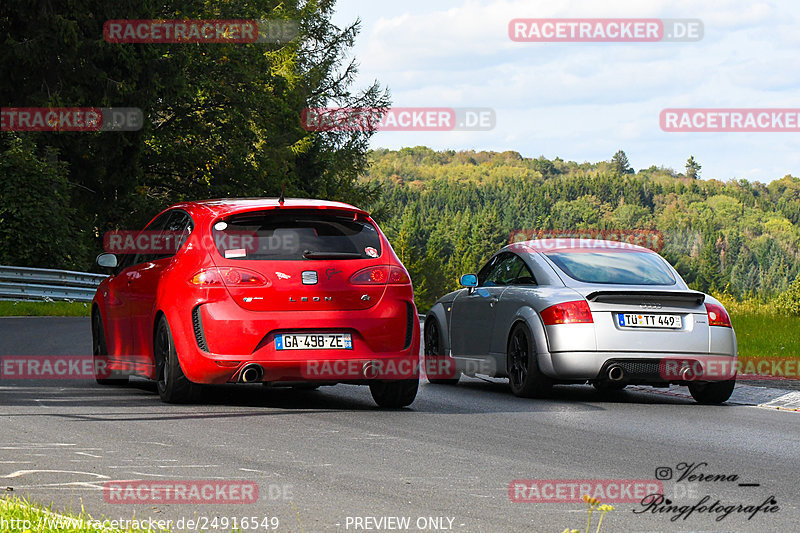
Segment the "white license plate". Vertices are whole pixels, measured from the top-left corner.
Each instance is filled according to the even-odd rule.
[[[278,334],[275,338],[275,346],[276,350],[311,350],[344,349],[352,349],[352,339],[350,334],[310,333],[312,334]]]
[[[618,316],[618,322],[620,327],[633,328],[650,328],[679,329],[682,327],[682,319],[680,315],[650,314],[624,314],[620,313]]]

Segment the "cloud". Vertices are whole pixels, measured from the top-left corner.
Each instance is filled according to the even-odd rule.
[[[608,159],[618,148],[624,148],[635,165],[663,164],[681,169],[690,152],[704,165],[703,177],[773,179],[793,170],[799,174],[795,134],[677,134],[660,131],[657,114],[665,107],[800,107],[797,95],[800,84],[800,32],[796,31],[800,5],[778,2],[663,0],[645,3],[627,0],[575,0],[570,2],[512,1],[410,2],[367,7],[354,0],[339,0],[340,20],[364,19],[363,32],[354,51],[364,84],[375,78],[391,89],[395,106],[487,106],[498,110],[498,128],[489,132],[377,133],[373,145],[393,147],[424,144],[437,148],[517,150],[525,155],[544,155],[582,160]],[[698,42],[678,43],[517,43],[510,40],[506,31],[511,18],[700,18],[704,24],[704,39]]]

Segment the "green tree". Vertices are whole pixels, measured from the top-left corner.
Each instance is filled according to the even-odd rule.
[[[66,164],[59,160],[57,150],[47,147],[40,156],[35,153],[35,145],[30,138],[22,139],[12,135],[7,141],[9,147],[0,154],[0,247],[0,264],[23,266],[39,265],[54,268],[75,268],[84,264],[87,257],[84,239],[76,238],[81,232],[74,224],[74,210],[68,204],[70,189]]]
[[[356,179],[366,168],[369,131],[337,132],[306,131],[300,121],[304,109],[316,107],[388,107],[389,95],[377,82],[357,92],[351,88],[357,72],[355,60],[347,57],[359,30],[359,21],[341,29],[331,22],[334,0],[255,0],[244,2],[189,0],[161,3],[150,0],[79,0],[64,2],[5,0],[0,3],[0,32],[4,42],[0,52],[0,102],[11,107],[91,106],[102,107],[138,107],[144,112],[144,127],[138,132],[90,133],[28,133],[38,154],[51,147],[57,150],[74,184],[66,202],[75,210],[75,227],[87,230],[74,236],[98,234],[119,227],[139,227],[158,210],[175,201],[213,197],[278,195],[284,182],[287,194],[365,203],[379,195],[375,186]],[[103,41],[103,23],[108,19],[245,19],[293,21],[299,25],[299,37],[287,43],[218,44],[114,44]],[[8,136],[1,136],[0,152],[9,148]]]
[[[458,275],[478,269],[489,254],[499,249],[516,230],[587,228],[647,228],[663,232],[663,254],[694,288],[725,291],[736,296],[754,295],[767,297],[784,292],[800,272],[800,228],[787,213],[800,201],[798,179],[790,177],[765,185],[738,180],[729,182],[694,180],[687,185],[672,170],[655,167],[635,175],[620,176],[604,173],[609,162],[581,163],[512,157],[490,152],[435,152],[423,146],[392,151],[381,150],[370,153],[372,165],[362,180],[382,187],[381,223],[395,247],[400,249],[412,275],[418,306],[424,311],[440,296],[457,287]],[[558,167],[558,173],[543,176],[535,167],[545,169],[549,162]]]
[[[686,163],[686,177],[693,179],[699,179],[699,173],[701,169],[701,165],[695,160],[693,156],[690,156]]]
[[[777,299],[777,304],[780,309],[789,314],[800,316],[800,276],[793,281],[788,290],[780,294]]]
[[[619,150],[613,155],[611,162],[613,167],[617,174],[622,175],[629,174],[634,172],[630,166],[628,158],[626,154],[623,150]]]

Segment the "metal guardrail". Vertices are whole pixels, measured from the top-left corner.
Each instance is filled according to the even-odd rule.
[[[73,271],[22,267],[4,266],[0,265],[0,300],[59,300],[85,302],[90,302],[95,294],[96,288],[107,275],[86,273]],[[424,322],[425,314],[418,314],[420,322]]]
[[[93,274],[73,271],[9,266],[0,266],[0,299],[21,300],[60,300],[86,302],[92,301],[97,285],[108,276],[101,274]]]

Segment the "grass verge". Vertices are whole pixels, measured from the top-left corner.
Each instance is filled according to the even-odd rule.
[[[84,533],[93,532],[120,533],[164,533],[167,529],[148,529],[148,520],[116,520],[94,519],[82,509],[80,514],[62,513],[55,513],[51,509],[33,504],[24,499],[13,497],[8,498],[0,498],[0,532],[29,533]]]
[[[723,304],[730,314],[732,323],[737,336],[739,357],[753,358],[766,357],[774,358],[779,357],[800,359],[800,316],[790,315],[778,309],[774,301],[753,298],[740,301],[726,295],[715,295]]]
[[[0,317],[17,316],[90,316],[91,306],[88,302],[75,302],[55,301],[51,302],[29,301],[0,301]]]
[[[777,357],[800,358],[800,317],[794,316],[784,316],[774,313],[739,313],[731,312],[731,319],[737,338],[740,357]]]

